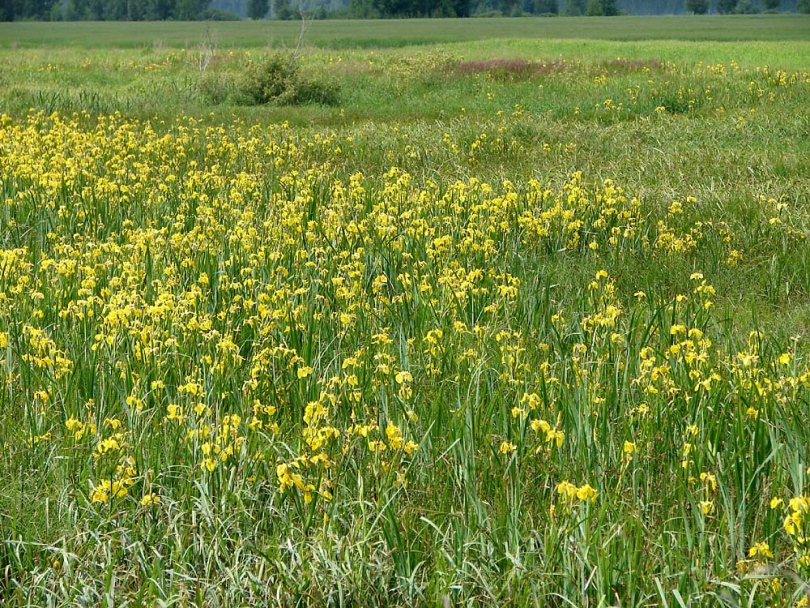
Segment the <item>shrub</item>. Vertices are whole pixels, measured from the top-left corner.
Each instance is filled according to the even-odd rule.
[[[234,94],[235,90],[233,79],[229,78],[227,74],[221,74],[211,70],[207,70],[202,73],[197,85],[198,93],[209,103],[217,105],[224,103]]]
[[[271,103],[282,105],[317,103],[327,105],[336,105],[339,100],[339,87],[333,83],[312,75],[302,75],[299,69],[298,58],[290,52],[274,52],[261,61],[251,63],[241,78],[238,89],[242,103],[260,105]]]

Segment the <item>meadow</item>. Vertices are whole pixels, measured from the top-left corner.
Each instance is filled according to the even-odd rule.
[[[755,17],[482,20],[311,24],[296,62],[303,83],[335,92],[330,103],[248,105],[244,82],[279,46],[294,45],[298,32],[289,24],[0,24],[0,602],[3,606],[810,606],[810,249],[810,17],[767,15]]]
[[[394,48],[486,40],[521,39],[675,40],[706,41],[807,41],[809,16],[795,14],[770,14],[750,16],[694,16],[688,15],[655,17],[617,16],[608,23],[599,18],[561,17],[549,18],[423,19],[399,19],[374,21],[348,20],[313,21],[308,25],[307,43],[312,46],[334,50],[365,48]],[[295,45],[302,26],[297,21],[167,22],[148,23],[36,22],[0,23],[0,47],[41,48],[141,48],[155,45],[182,48],[199,43],[204,34],[214,36],[219,46],[227,48],[259,48]]]

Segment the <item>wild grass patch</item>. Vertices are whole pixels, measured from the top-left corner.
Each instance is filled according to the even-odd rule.
[[[339,104],[280,105],[291,81],[284,62],[251,80],[271,103],[237,106],[237,75],[264,59],[253,51],[222,51],[201,70],[199,49],[48,56],[21,54],[0,129],[0,598],[9,606],[40,604],[338,605],[561,604],[802,606],[810,573],[807,548],[810,358],[808,346],[808,182],[797,168],[805,151],[807,72],[725,63],[565,58],[545,63],[532,59],[474,60],[446,49],[306,53],[299,74],[324,74],[341,82]],[[200,75],[234,77],[218,99],[200,94]],[[73,84],[106,73],[84,98]]]

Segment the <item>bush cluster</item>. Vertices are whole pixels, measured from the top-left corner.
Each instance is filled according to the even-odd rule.
[[[340,88],[337,83],[320,74],[304,74],[300,69],[299,59],[292,51],[276,51],[256,61],[252,61],[238,73],[204,70],[197,84],[197,90],[208,103],[221,104],[229,101],[241,105],[263,105],[267,104],[286,105],[320,104],[327,105],[338,105]]]
[[[274,52],[260,61],[251,63],[239,80],[237,87],[242,103],[260,105],[271,103],[282,105],[291,105],[313,103],[328,105],[336,105],[339,100],[339,85],[317,76],[301,74],[298,58],[292,52]]]

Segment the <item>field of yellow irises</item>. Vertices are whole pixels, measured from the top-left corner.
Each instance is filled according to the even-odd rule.
[[[779,139],[807,147],[810,74],[761,66],[567,62],[514,76],[514,64],[472,65],[453,73],[444,54],[439,76],[481,94],[450,117],[428,116],[390,125],[355,114],[354,123],[314,108],[310,125],[259,120],[255,114],[144,117],[142,109],[91,113],[62,108],[21,108],[0,118],[0,593],[4,605],[210,606],[287,605],[807,606],[810,580],[810,360],[808,356],[808,176],[800,174],[802,150],[787,148],[778,166]],[[599,102],[542,111],[526,103],[488,114],[509,87],[580,87]],[[398,70],[403,94],[437,103],[419,54],[386,58]],[[700,144],[717,163],[637,165],[682,148],[684,132],[705,134]],[[340,78],[387,79],[353,63]],[[750,138],[763,138],[765,155],[745,162]],[[307,108],[292,113],[305,123]]]

